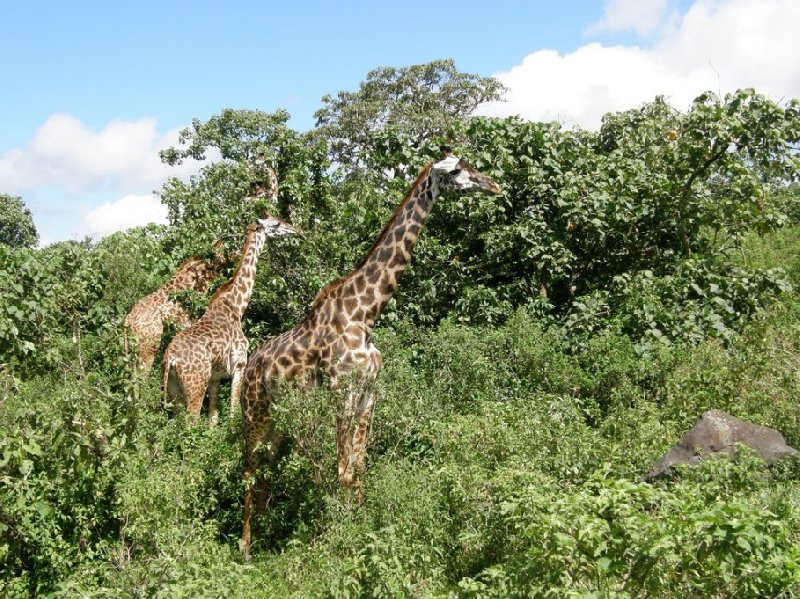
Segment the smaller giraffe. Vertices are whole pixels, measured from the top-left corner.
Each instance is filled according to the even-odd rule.
[[[256,172],[257,178],[251,182],[251,196],[257,198],[266,197],[276,204],[279,196],[279,187],[277,175],[274,169],[266,163],[266,159],[263,153],[259,153],[256,158],[252,160],[251,165]],[[266,175],[267,185],[265,188],[263,175]]]
[[[160,344],[165,321],[172,318],[178,326],[184,327],[190,324],[190,317],[184,308],[170,298],[170,293],[190,289],[201,292],[207,291],[210,284],[219,274],[218,268],[203,261],[195,256],[184,261],[167,284],[138,301],[124,319],[124,336],[126,355],[129,351],[129,337],[136,337],[136,350],[141,365],[147,370],[151,368]]]
[[[299,230],[275,217],[270,216],[264,219],[259,219],[249,228],[239,264],[231,279],[216,291],[204,315],[190,327],[179,332],[170,343],[163,357],[163,390],[173,401],[177,410],[181,399],[192,419],[198,420],[207,388],[209,395],[209,420],[212,427],[217,423],[217,402],[220,383],[223,378],[232,378],[230,412],[231,418],[238,406],[241,378],[247,359],[248,342],[242,330],[241,319],[251,299],[259,256],[267,238],[289,237],[299,234]]]

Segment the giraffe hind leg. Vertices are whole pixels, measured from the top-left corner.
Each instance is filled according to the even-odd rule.
[[[176,412],[185,407],[191,420],[198,422],[206,390],[210,377],[210,368],[201,370],[187,368],[185,364],[178,362],[171,363],[165,386],[173,399]]]
[[[272,463],[277,459],[280,437],[268,412],[271,399],[269,391],[258,382],[252,382],[245,377],[241,397],[244,419],[245,448],[244,457],[244,477],[246,484],[242,537],[240,547],[245,559],[249,559],[252,535],[251,530],[253,512],[263,513],[268,495],[268,489],[263,474],[259,472],[262,451],[266,454],[267,460]]]
[[[164,384],[164,409],[173,414],[177,414],[186,403],[186,394],[174,363],[165,363]]]
[[[212,378],[208,385],[208,397],[209,395],[208,412],[209,426],[214,427],[218,424],[218,398],[221,381],[218,377],[212,377]]]

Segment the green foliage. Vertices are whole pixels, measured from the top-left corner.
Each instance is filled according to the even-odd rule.
[[[711,461],[653,484],[641,482],[641,475],[710,407],[779,429],[799,447],[800,325],[797,153],[800,125],[797,100],[780,106],[747,89],[720,99],[705,93],[683,114],[660,98],[639,108],[606,116],[600,132],[562,131],[557,124],[466,117],[476,104],[502,92],[498,82],[458,72],[450,60],[400,69],[377,69],[356,91],[325,97],[315,130],[303,135],[288,127],[288,112],[227,110],[182,132],[178,146],[161,153],[166,164],[219,156],[187,182],[171,179],[162,190],[170,226],[135,229],[94,242],[64,242],[39,250],[0,244],[0,594],[7,596],[384,596],[791,596],[800,593],[800,461],[787,461],[770,468],[741,447],[735,461]],[[244,328],[252,344],[300,321],[321,287],[351,269],[369,248],[419,170],[438,154],[442,140],[504,187],[501,196],[441,197],[415,249],[414,259],[373,337],[385,356],[371,436],[363,506],[335,483],[334,396],[322,389],[303,394],[291,389],[271,410],[285,440],[278,462],[260,473],[268,491],[266,512],[255,518],[254,562],[243,565],[238,554],[243,492],[240,418],[226,419],[213,430],[164,413],[157,371],[133,378],[118,326],[133,303],[162,284],[191,255],[225,262],[218,285],[231,274],[248,225],[267,209],[303,228],[306,236],[266,244]],[[278,172],[278,200],[248,197],[258,153]],[[209,296],[184,292],[175,297],[199,314]]]
[[[539,291],[557,308],[569,307],[579,294],[608,287],[615,276],[649,269],[659,274],[673,270],[677,259],[692,254],[717,255],[749,230],[769,230],[783,220],[778,211],[787,205],[765,202],[772,189],[796,177],[794,152],[798,139],[798,107],[794,102],[784,109],[746,89],[721,101],[710,95],[701,96],[686,115],[675,112],[661,99],[632,111],[606,116],[600,132],[562,132],[553,127],[512,120],[472,119],[463,133],[479,154],[474,164],[504,183],[505,195],[496,205],[482,207],[469,235],[460,243],[460,259],[472,281],[477,281],[518,305]],[[769,179],[753,164],[771,165]],[[442,217],[453,217],[443,209]]]
[[[649,352],[659,345],[676,343],[694,345],[707,338],[715,338],[728,341],[757,313],[764,309],[775,296],[792,288],[779,268],[751,272],[706,260],[691,259],[676,263],[676,271],[658,277],[650,270],[625,274],[615,277],[608,291],[598,291],[576,300],[573,312],[566,317],[565,326],[574,337],[576,344],[583,344],[586,337],[614,323],[636,341],[639,354]]]
[[[32,247],[37,244],[39,237],[30,211],[25,205],[21,197],[4,194],[0,194],[0,243],[13,248]]]
[[[633,482],[710,406],[783,429],[792,444],[800,438],[796,407],[800,312],[794,299],[755,323],[726,350],[713,341],[682,353],[667,349],[640,357],[631,338],[608,330],[576,353],[560,329],[522,310],[502,326],[481,328],[448,322],[424,333],[402,323],[377,339],[387,358],[380,388],[369,458],[365,505],[357,510],[348,494],[336,489],[332,398],[325,390],[306,395],[291,392],[276,408],[276,420],[291,438],[277,467],[265,473],[271,493],[252,565],[238,562],[241,490],[241,421],[225,421],[215,431],[167,418],[161,411],[156,375],[137,386],[120,380],[108,388],[99,380],[61,382],[44,379],[24,383],[0,408],[3,444],[3,578],[7,594],[54,591],[73,594],[183,596],[208,593],[250,596],[437,596],[449,593],[480,596],[597,594],[604,595],[776,595],[798,590],[800,518],[796,469],[767,470],[745,452],[736,463],[715,461],[656,485]]]
[[[121,465],[129,442],[127,431],[130,423],[132,398],[124,392],[114,394],[101,381],[70,378],[67,384],[41,378],[34,382],[22,384],[14,395],[4,403],[0,412],[0,427],[3,431],[0,447],[0,476],[3,482],[0,492],[0,569],[11,586],[23,584],[32,595],[51,589],[56,581],[67,578],[75,563],[84,560],[103,559],[116,536],[118,527],[113,502],[116,471]]]
[[[401,133],[410,141],[410,152],[418,152],[432,137],[445,141],[457,123],[472,113],[479,104],[500,98],[505,88],[496,80],[458,71],[453,60],[447,59],[403,68],[383,67],[372,70],[356,92],[341,91],[334,97],[328,94],[322,98],[323,107],[315,113],[317,124],[315,134],[329,141],[333,160],[352,169],[363,165],[374,166],[374,157],[384,143],[383,132],[389,129]],[[401,167],[405,161],[400,160],[382,166]]]
[[[53,366],[85,374],[84,337],[88,334],[106,334],[120,322],[134,302],[162,282],[165,274],[177,265],[163,253],[160,244],[161,232],[156,228],[144,228],[117,233],[94,244],[88,242],[61,242],[37,251],[0,246],[0,362],[21,373],[47,372]]]
[[[0,245],[0,353],[3,363],[15,368],[21,364],[26,356],[44,348],[50,337],[50,323],[54,316],[55,302],[52,288],[44,284],[47,274],[46,268],[34,251],[23,249],[15,250],[5,245]]]

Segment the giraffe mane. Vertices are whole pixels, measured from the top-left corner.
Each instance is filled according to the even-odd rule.
[[[217,289],[209,301],[209,307],[217,300],[219,296],[228,291],[233,285],[233,281],[231,278],[218,288]]]
[[[349,273],[335,280],[322,289],[316,296],[312,305],[312,310],[318,306],[325,298],[329,294],[344,284],[354,272],[360,269],[366,262],[373,253],[382,243],[404,207],[410,199],[414,191],[424,178],[428,176],[434,162],[429,162],[420,173],[404,198],[397,206],[392,216],[389,220],[369,251],[366,253],[358,265]]]

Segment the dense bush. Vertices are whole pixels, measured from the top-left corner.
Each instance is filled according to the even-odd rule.
[[[376,70],[359,92],[326,99],[318,128],[304,135],[288,128],[288,113],[227,110],[182,132],[181,145],[161,153],[167,164],[211,154],[219,158],[187,182],[172,180],[162,190],[171,225],[130,230],[99,241],[65,242],[38,249],[0,247],[0,593],[10,597],[39,595],[151,597],[240,596],[792,596],[800,591],[800,463],[790,460],[768,469],[744,448],[736,461],[711,462],[651,484],[640,480],[651,464],[710,407],[777,428],[799,447],[800,300],[795,288],[800,280],[796,144],[800,136],[799,103],[778,106],[748,89],[721,99],[705,93],[683,114],[660,100],[605,118],[599,133],[510,119],[462,118],[473,104],[500,92],[495,82],[457,73],[450,61],[440,61],[420,68]],[[163,411],[158,370],[134,377],[118,328],[132,303],[165,282],[183,258],[239,250],[247,223],[267,209],[295,222],[307,235],[267,245],[244,326],[253,344],[301,320],[318,289],[360,260],[417,173],[444,141],[505,187],[501,196],[441,197],[415,250],[414,261],[373,335],[385,358],[371,436],[364,505],[335,483],[334,397],[326,391],[289,392],[273,413],[287,439],[279,462],[263,472],[268,486],[267,512],[257,517],[253,563],[242,563],[238,549],[243,491],[240,418],[226,419],[215,429],[192,425]],[[277,201],[248,198],[253,157],[261,153],[277,171],[282,185]],[[399,82],[452,109],[447,118],[432,118],[394,92]],[[366,101],[372,117],[361,130],[353,120]],[[178,298],[201,310],[205,297]]]

